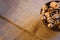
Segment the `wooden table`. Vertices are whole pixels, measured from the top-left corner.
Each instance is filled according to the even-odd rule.
[[[42,5],[45,4],[47,2],[52,0],[19,0],[17,1],[17,0],[5,0],[5,1],[4,0],[0,0],[0,4],[1,6],[0,6],[0,15],[4,17],[10,21],[11,21],[11,22],[9,22],[6,20],[2,18],[0,18],[0,27],[2,27],[0,28],[0,36],[1,38],[0,39],[2,39],[2,40],[59,40],[60,39],[60,32],[55,32],[55,31],[52,31],[45,27],[43,24],[40,19],[40,10]],[[18,25],[19,26],[19,28],[16,25]],[[16,24],[16,25],[13,25]],[[12,22],[12,23],[11,23]]]

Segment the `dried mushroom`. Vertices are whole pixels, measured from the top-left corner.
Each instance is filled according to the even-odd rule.
[[[59,4],[56,2],[51,2],[50,5],[53,9],[58,9],[59,8]]]
[[[52,1],[52,3],[51,1],[49,5],[46,5],[46,4],[42,6],[41,13],[41,15],[40,16],[43,21],[47,20],[46,21],[45,23],[46,23],[48,28],[53,28],[60,29],[60,2],[58,2]]]
[[[47,10],[48,9],[47,5],[43,5],[42,8],[42,10]]]

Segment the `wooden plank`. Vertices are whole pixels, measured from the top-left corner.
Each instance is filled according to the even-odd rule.
[[[0,9],[1,10],[1,13],[0,14],[25,29],[28,30],[28,31],[33,32],[33,30],[35,30],[36,27],[35,26],[36,26],[37,22],[39,22],[40,10],[42,5],[45,3],[51,0],[18,0],[18,1],[17,0],[6,0],[6,1],[1,0],[0,3],[2,7],[0,7],[0,8],[2,8],[2,9]],[[3,8],[2,7],[3,7]]]
[[[25,31],[23,32],[17,36],[14,40],[42,40],[38,38]]]
[[[0,18],[0,38],[2,38],[2,40],[12,40],[13,39],[22,32],[23,32],[23,30],[18,28],[14,25]]]
[[[38,29],[35,34],[36,36],[45,40],[60,40],[60,32],[54,31],[49,29],[43,24],[41,20],[40,19],[40,24]]]

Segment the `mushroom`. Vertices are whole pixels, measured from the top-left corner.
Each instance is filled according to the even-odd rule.
[[[46,17],[43,15],[40,16],[41,20],[46,20]]]
[[[59,25],[60,24],[59,20],[56,20],[57,25]]]
[[[43,10],[40,12],[45,13],[45,11]]]
[[[49,23],[51,24],[48,24],[48,28],[53,28],[53,24]]]
[[[41,9],[46,11],[48,9],[47,5],[43,5],[42,7],[43,8]]]
[[[55,14],[51,17],[54,19],[58,19],[59,18],[59,14]]]
[[[50,14],[53,10],[53,8],[49,8],[48,11]]]
[[[60,29],[60,25],[58,25],[59,30]]]
[[[60,8],[60,2],[58,3],[59,5]]]
[[[59,4],[56,2],[52,2],[50,3],[50,7],[52,7],[54,9],[58,9],[59,8]]]
[[[48,17],[47,20],[48,23],[54,23],[54,20],[50,17]]]
[[[50,13],[48,12],[46,12],[45,15],[47,18],[50,17]]]

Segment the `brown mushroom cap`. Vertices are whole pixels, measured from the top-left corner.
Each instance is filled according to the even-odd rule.
[[[47,18],[50,17],[50,13],[48,12],[46,12],[45,15]]]
[[[47,18],[43,15],[40,16],[41,20],[45,20]]]
[[[60,25],[58,25],[59,30],[60,29]]]
[[[55,14],[51,17],[54,19],[55,19],[59,18],[59,14]]]
[[[43,5],[42,8],[42,10],[47,10],[48,9],[47,5]]]
[[[58,9],[59,8],[59,4],[56,2],[52,2],[50,3],[50,7],[52,7],[54,9]]]
[[[48,28],[53,28],[53,24],[49,23],[51,24],[48,24]]]

